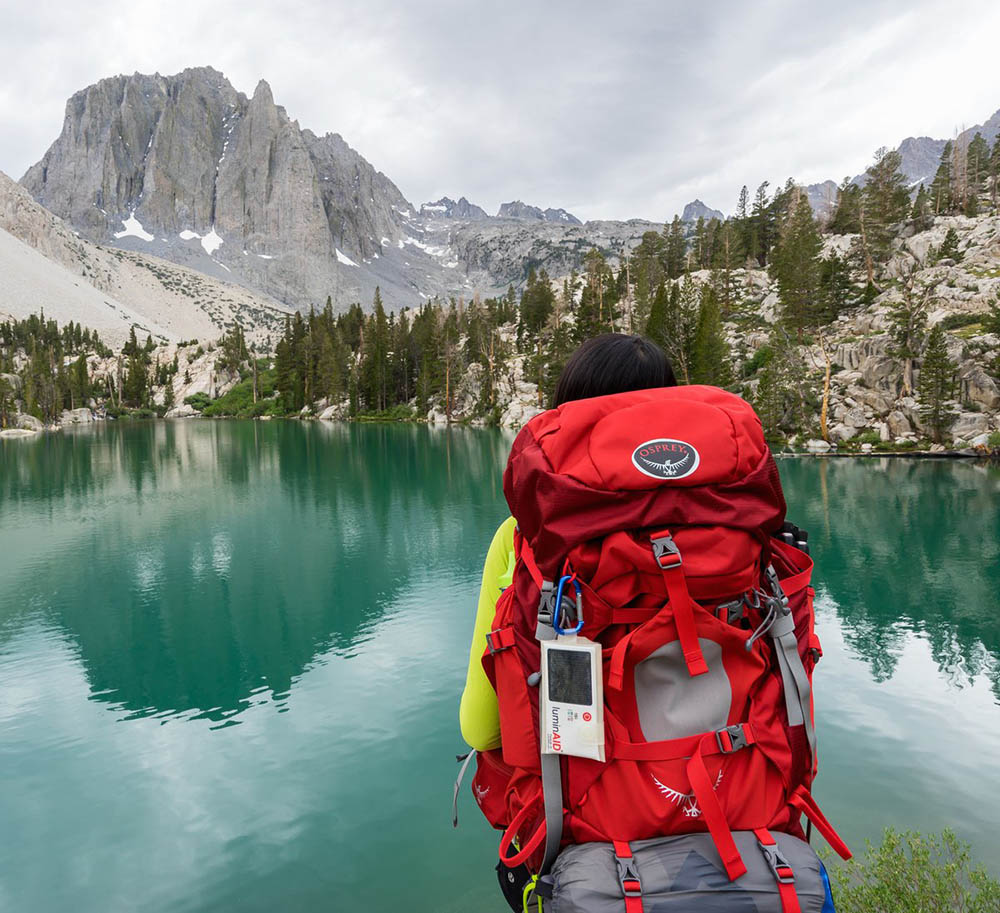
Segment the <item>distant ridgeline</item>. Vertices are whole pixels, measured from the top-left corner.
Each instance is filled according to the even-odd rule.
[[[357,304],[335,316],[330,298],[322,309],[287,317],[281,336],[249,344],[235,323],[216,343],[140,344],[135,334],[115,358],[90,331],[37,318],[0,326],[4,378],[0,379],[0,424],[20,410],[50,422],[63,410],[91,402],[115,414],[281,415],[458,421],[518,426],[549,404],[556,379],[571,352],[586,338],[609,331],[643,332],[664,347],[681,382],[714,384],[736,391],[754,403],[772,443],[822,438],[842,446],[905,449],[943,441],[965,446],[1000,446],[1000,138],[991,148],[978,133],[966,146],[946,144],[936,176],[912,196],[896,153],[880,150],[861,181],[844,181],[826,223],[817,222],[805,190],[790,180],[773,195],[765,182],[752,197],[744,186],[732,218],[699,218],[690,232],[678,216],[660,231],[647,231],[635,247],[613,260],[595,247],[581,257],[579,270],[558,278],[532,269],[523,288],[492,298],[430,300],[418,307],[388,314],[376,288],[370,313]]]
[[[1000,312],[1000,221],[997,217],[1000,138],[990,150],[978,134],[965,149],[947,145],[936,178],[911,198],[897,152],[879,151],[862,184],[844,181],[827,224],[818,224],[804,190],[791,181],[772,195],[766,182],[753,195],[742,189],[735,217],[699,219],[690,235],[678,216],[660,232],[648,231],[630,254],[614,264],[595,248],[585,255],[581,271],[555,281],[543,271],[531,272],[522,291],[488,299],[433,301],[398,314],[387,314],[377,290],[370,314],[357,305],[335,318],[330,307],[288,320],[272,366],[275,401],[263,403],[243,395],[211,405],[209,414],[308,413],[338,416],[412,417],[517,424],[550,402],[554,383],[569,354],[583,339],[608,331],[642,332],[657,340],[671,356],[680,382],[717,384],[743,394],[756,405],[771,441],[807,436],[900,448],[997,431]],[[248,374],[249,352],[238,370]]]

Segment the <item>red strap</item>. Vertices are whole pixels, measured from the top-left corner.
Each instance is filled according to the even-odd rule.
[[[631,861],[633,857],[629,844],[624,841],[612,841],[619,871],[619,875],[624,895],[626,913],[643,913],[643,907],[641,893],[641,885],[637,871]]]
[[[769,865],[775,877],[782,906],[783,913],[801,913],[801,909],[794,884],[794,874],[790,866],[784,858],[780,856],[775,839],[766,828],[755,828],[754,833],[762,849],[767,856]],[[769,855],[765,852],[772,847],[778,856]]]
[[[690,784],[716,848],[719,853],[731,881],[735,881],[747,871],[733,838],[724,812],[715,793],[713,781],[710,777],[704,762],[703,753],[717,747],[715,733],[707,733],[702,737],[689,760],[686,769]]]
[[[708,672],[708,667],[701,650],[694,618],[694,604],[687,587],[683,570],[681,564],[662,570],[678,636],[690,677]]]
[[[702,745],[701,752],[703,756],[732,752],[734,749],[732,737],[727,729],[670,740],[643,742],[631,742],[624,739],[615,738],[611,754],[614,759],[642,761],[661,761],[688,758]],[[757,741],[750,723],[742,724],[742,734],[745,745],[752,745]],[[712,737],[707,748],[702,743],[706,736]]]
[[[524,823],[532,809],[538,806],[541,796],[529,802],[519,811],[503,834],[498,851],[500,860],[509,868],[513,868],[526,862],[531,855],[537,850],[546,834],[546,825],[544,817],[539,826],[532,836],[514,857],[507,854],[520,828]]]
[[[487,647],[490,653],[495,653],[515,646],[515,639],[513,626],[508,626],[503,628],[489,632],[486,636],[487,643]]]
[[[847,860],[852,859],[852,853],[822,812],[809,791],[804,786],[800,786],[791,796],[789,800],[790,804],[806,815],[830,846],[842,859]]]
[[[613,649],[609,666],[608,687],[613,690],[619,691],[623,688],[624,667],[627,651],[630,644],[632,633],[626,635],[617,643]]]
[[[530,575],[535,584],[541,589],[543,585],[544,579],[535,561],[532,550],[523,536],[520,536],[520,548],[518,554],[519,559],[523,562]]]

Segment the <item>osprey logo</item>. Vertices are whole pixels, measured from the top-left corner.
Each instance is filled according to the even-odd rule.
[[[485,787],[485,788],[475,785],[474,788],[475,797],[478,804],[481,804],[489,792],[491,787]]]
[[[682,441],[670,439],[654,439],[637,446],[632,454],[633,465],[645,475],[659,479],[679,479],[692,475],[700,463],[700,455],[692,445]]]
[[[652,775],[653,781],[661,793],[670,801],[683,807],[684,815],[690,818],[695,818],[701,816],[702,812],[693,793],[684,794],[664,784]],[[723,774],[720,768],[713,790],[717,789],[722,779]]]

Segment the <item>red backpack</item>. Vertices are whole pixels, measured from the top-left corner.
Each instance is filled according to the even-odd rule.
[[[514,442],[504,476],[504,493],[517,524],[513,581],[499,599],[482,664],[498,695],[502,748],[479,754],[472,791],[491,825],[505,831],[499,853],[508,867],[523,863],[544,876],[563,845],[600,841],[614,844],[626,898],[630,897],[628,841],[708,831],[731,880],[746,870],[731,832],[754,831],[778,881],[791,876],[772,855],[771,829],[802,837],[800,814],[804,812],[840,855],[850,855],[810,796],[817,763],[810,678],[822,650],[814,631],[812,562],[804,552],[772,536],[784,524],[785,504],[777,470],[752,407],[735,395],[703,385],[630,392],[568,403],[528,422]],[[540,641],[554,637],[554,623],[576,608],[576,591],[583,623],[580,635],[602,646],[605,761],[540,752],[539,695]]]

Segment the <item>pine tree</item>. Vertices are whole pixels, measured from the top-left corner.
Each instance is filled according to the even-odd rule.
[[[946,233],[941,245],[936,252],[936,260],[948,258],[957,262],[961,260],[963,255],[959,248],[959,239],[956,231],[954,227],[949,227]]]
[[[874,163],[866,170],[867,181],[862,191],[862,228],[871,258],[877,263],[885,263],[889,257],[895,224],[906,219],[911,208],[905,177],[900,170],[902,159],[898,151],[888,151],[883,147],[876,151]]]
[[[931,202],[931,197],[925,186],[921,184],[915,197],[911,212],[910,217],[915,223],[915,227],[917,231],[923,231],[929,228],[933,222]]]
[[[686,268],[687,244],[684,235],[683,224],[679,216],[675,214],[670,224],[664,228],[665,244],[665,259],[666,271],[668,278],[675,279],[682,275]]]
[[[902,289],[900,299],[892,305],[889,312],[890,334],[892,342],[889,352],[891,356],[903,361],[903,382],[904,392],[908,395],[913,392],[913,362],[920,354],[924,339],[930,290],[922,286],[917,288],[914,269],[902,276]]]
[[[934,326],[928,335],[919,377],[918,393],[921,417],[931,432],[934,441],[941,442],[955,415],[953,399],[956,391],[956,367],[948,355],[945,333],[939,323]]]
[[[773,252],[769,270],[778,287],[782,318],[786,325],[797,332],[801,341],[802,329],[818,325],[821,315],[819,308],[820,263],[819,258],[822,244],[806,193],[799,192],[797,201],[784,221],[778,241]]]
[[[692,346],[691,382],[698,384],[707,384],[722,387],[729,387],[732,383],[732,373],[729,348],[725,338],[717,297],[711,286],[705,284],[701,291],[701,298]]]
[[[952,208],[953,188],[952,163],[953,155],[953,143],[949,140],[944,146],[937,170],[931,184],[930,191],[931,205],[935,214],[940,214],[950,212]]]
[[[838,189],[837,202],[828,229],[833,234],[855,234],[860,233],[861,188],[846,177]]]
[[[859,292],[852,280],[850,265],[847,260],[834,253],[829,258],[819,260],[819,276],[818,305],[815,316],[817,325],[824,325],[832,322],[840,315],[857,303]]]
[[[654,296],[645,328],[645,335],[667,352],[670,346],[668,328],[668,292],[665,284],[660,284]],[[677,287],[671,283],[671,291]]]

